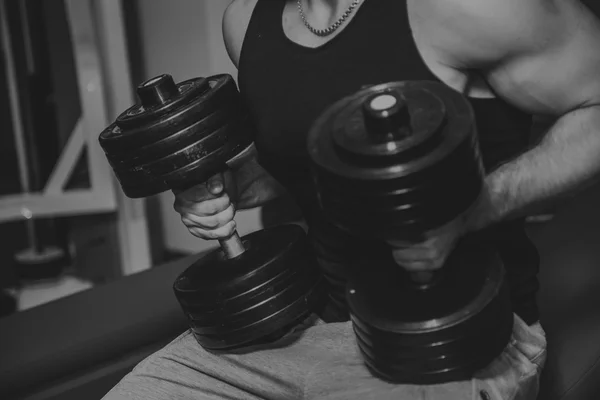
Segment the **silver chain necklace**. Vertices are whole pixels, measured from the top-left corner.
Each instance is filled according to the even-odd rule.
[[[346,20],[352,13],[359,4],[361,0],[354,0],[348,8],[336,22],[329,27],[325,29],[315,29],[309,24],[305,15],[302,7],[301,0],[297,0],[297,3],[300,16],[306,28],[314,34],[322,37],[327,36],[331,34],[337,30]]]

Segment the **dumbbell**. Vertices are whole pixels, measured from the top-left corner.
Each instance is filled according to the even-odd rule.
[[[176,84],[170,75],[164,73],[137,86],[139,102],[123,112],[99,136],[99,141],[124,193],[131,198],[147,197],[169,190],[184,190],[206,181],[213,175],[238,166],[252,149],[255,130],[233,78],[226,74],[187,80]],[[302,228],[296,225],[288,224],[257,231],[240,238],[236,231],[229,239],[220,240],[220,247],[201,257],[178,276],[173,285],[175,295],[199,344],[210,351],[227,350],[275,339],[323,304],[326,298],[326,286]]]
[[[397,241],[411,243],[423,241],[425,234],[458,219],[473,206],[482,190],[484,177],[473,110],[465,96],[439,83],[426,81],[390,82],[368,87],[337,101],[321,114],[309,132],[307,146],[320,207],[334,225],[357,236],[363,235],[386,242]],[[470,379],[475,372],[487,365],[503,351],[511,336],[513,317],[504,268],[494,248],[476,235],[471,235],[460,242],[440,271],[430,276],[409,273],[394,262],[390,251],[390,258],[352,270],[346,288],[346,297],[357,344],[366,365],[375,376],[394,383],[433,384]]]

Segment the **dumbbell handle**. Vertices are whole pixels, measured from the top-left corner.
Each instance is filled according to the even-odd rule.
[[[219,240],[220,245],[228,259],[234,258],[240,255],[246,251],[245,247],[236,230],[233,235],[227,239],[223,239]],[[226,162],[227,168],[234,168],[236,165],[241,163],[249,156],[255,151],[255,147],[254,142],[246,148],[246,149],[235,156]]]
[[[432,288],[438,281],[440,277],[440,271],[434,272],[422,271],[420,272],[413,272],[409,273],[409,278],[414,286],[418,289],[422,290],[426,290]]]
[[[422,271],[418,272],[414,272],[410,273],[411,280],[416,283],[419,284],[426,284],[431,282],[434,278],[434,272]]]
[[[241,239],[235,230],[233,234],[230,238],[224,239],[219,240],[220,245],[224,252],[227,258],[230,259],[234,258],[240,255],[245,252],[245,248]]]

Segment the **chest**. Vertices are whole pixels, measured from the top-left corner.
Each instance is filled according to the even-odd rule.
[[[398,0],[399,5],[402,9],[398,16],[397,24],[405,26],[415,47],[416,51],[428,69],[437,79],[456,90],[464,93],[473,98],[493,98],[494,96],[488,85],[479,77],[470,75],[466,72],[449,66],[436,46],[440,33],[431,22],[444,17],[437,14],[438,10],[430,5],[437,0]],[[362,0],[333,34],[322,37],[316,35],[309,31],[305,25],[306,21],[317,29],[328,27],[338,21],[338,16],[352,4],[352,0],[341,0],[336,13],[333,8],[315,5],[314,9],[303,10],[306,20],[302,19],[296,0],[288,0],[282,14],[282,22],[283,31],[288,40],[302,47],[310,49],[319,49],[327,46],[329,42],[337,40],[337,36],[343,35],[346,28],[353,23],[354,18],[361,18],[362,8],[372,6],[366,2],[384,1],[380,0]]]

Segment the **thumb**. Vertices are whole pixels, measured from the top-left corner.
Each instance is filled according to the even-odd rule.
[[[213,195],[217,196],[221,194],[223,192],[224,188],[224,178],[222,173],[218,173],[210,178],[207,182],[206,185],[209,192]]]

